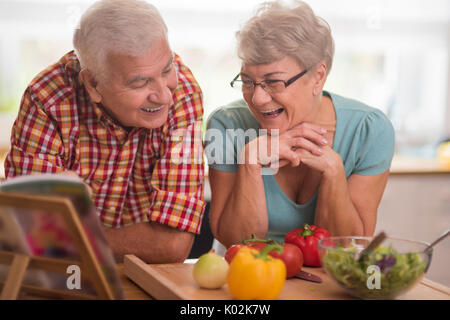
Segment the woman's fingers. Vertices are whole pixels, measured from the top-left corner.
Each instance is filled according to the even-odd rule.
[[[290,163],[293,166],[298,166],[301,162],[301,155],[303,150],[308,155],[321,156],[323,153],[322,147],[328,145],[328,141],[324,137],[326,130],[316,125],[309,123],[302,123],[279,135],[261,136],[258,140],[258,147],[256,146],[256,142],[254,141],[248,144],[255,144],[254,148],[257,153],[253,158],[257,159],[257,163],[263,166],[277,167],[280,168]],[[261,145],[267,145],[267,148],[261,148]]]
[[[296,150],[300,148],[303,149],[307,150],[313,154],[318,155],[324,154],[323,153],[322,148],[316,144],[305,138],[301,137],[299,138],[294,138],[289,141],[292,150]]]
[[[291,164],[291,166],[295,167],[301,164],[301,157],[299,152],[294,151],[293,149],[289,147],[284,147],[286,148],[281,148],[280,152],[276,157],[272,157],[270,163],[270,167],[273,168],[280,168],[286,165]]]
[[[269,167],[273,169],[278,169],[283,167],[291,163],[290,161],[282,159],[282,160],[271,162]]]
[[[328,145],[328,141],[325,139],[324,135],[327,131],[325,129],[313,124],[307,123],[302,123],[292,128],[285,132],[285,135],[290,138],[305,138],[319,146],[323,146]]]

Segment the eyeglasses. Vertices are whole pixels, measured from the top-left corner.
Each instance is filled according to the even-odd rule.
[[[257,82],[250,80],[246,80],[238,79],[242,74],[238,74],[230,83],[231,87],[240,90],[245,93],[250,93],[255,90],[256,86],[260,85],[266,92],[270,94],[275,93],[279,93],[283,91],[287,87],[307,73],[308,69],[305,70],[286,81],[282,80],[272,80],[270,79]]]

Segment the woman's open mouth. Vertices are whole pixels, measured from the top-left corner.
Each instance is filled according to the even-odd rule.
[[[284,110],[284,108],[276,108],[276,109],[264,111],[260,111],[261,114],[266,118],[275,118],[281,114]]]

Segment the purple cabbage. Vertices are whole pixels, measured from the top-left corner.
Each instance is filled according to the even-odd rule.
[[[382,259],[377,261],[376,264],[380,269],[381,272],[385,274],[386,273],[388,273],[391,268],[397,263],[396,259],[393,255],[387,254],[385,255],[384,255]]]

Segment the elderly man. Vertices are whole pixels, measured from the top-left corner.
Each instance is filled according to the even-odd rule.
[[[12,130],[11,149],[5,162],[5,174],[7,178],[19,175],[64,172],[79,175],[91,189],[94,203],[104,228],[106,237],[118,259],[130,252],[150,263],[181,262],[189,255],[195,234],[199,232],[205,205],[203,198],[203,165],[201,135],[201,124],[203,113],[201,90],[191,72],[169,46],[166,25],[155,7],[143,1],[129,0],[103,0],[92,5],[83,15],[73,39],[75,49],[36,76],[24,93],[19,113]]]

